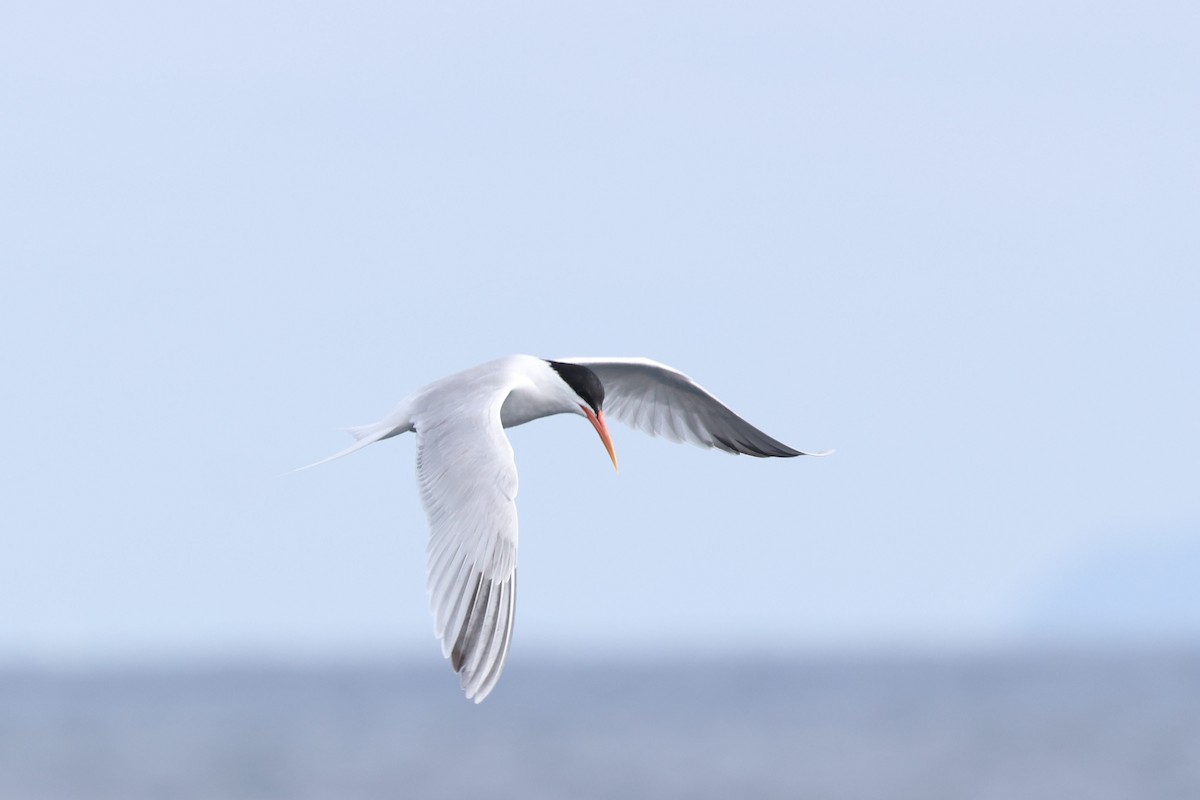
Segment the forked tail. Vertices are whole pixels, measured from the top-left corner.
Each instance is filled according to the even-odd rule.
[[[321,465],[354,452],[376,442],[413,430],[412,424],[406,415],[397,410],[383,420],[366,425],[347,428],[346,430],[356,439],[355,443],[335,454],[308,465],[292,470],[297,472]]]

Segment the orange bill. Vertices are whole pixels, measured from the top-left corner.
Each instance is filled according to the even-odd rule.
[[[619,470],[618,463],[613,444],[604,417],[603,410],[597,415],[591,409],[586,406],[581,404],[581,408],[599,435],[611,459],[615,469]]]

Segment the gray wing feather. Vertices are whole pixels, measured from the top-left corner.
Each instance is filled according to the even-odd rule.
[[[641,431],[677,442],[688,442],[699,446],[719,449],[730,453],[766,457],[792,457],[802,455],[826,455],[801,451],[780,442],[744,420],[686,375],[664,364],[641,358],[567,358],[559,360],[586,366],[596,373],[605,389],[604,409],[608,414]]]
[[[517,531],[516,507],[517,475],[512,449],[501,427],[498,402],[478,405],[478,412],[464,413],[462,406],[443,418],[424,416],[416,420],[418,484],[431,529],[428,551],[428,588],[436,632],[468,698],[480,703],[497,683],[506,657],[514,620]]]

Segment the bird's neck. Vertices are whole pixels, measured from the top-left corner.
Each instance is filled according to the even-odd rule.
[[[574,407],[566,404],[560,399],[553,398],[533,387],[520,386],[514,389],[505,400],[501,408],[501,422],[504,429],[524,424],[548,416],[575,411]]]
[[[539,359],[530,359],[522,364],[522,368],[511,384],[511,388],[501,407],[501,423],[506,429],[545,417],[565,413],[578,413],[578,399],[546,361]]]

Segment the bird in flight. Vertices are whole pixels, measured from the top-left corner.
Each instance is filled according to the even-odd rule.
[[[371,444],[407,432],[416,432],[418,487],[431,530],[428,546],[427,581],[436,633],[468,698],[480,703],[496,686],[507,656],[513,627],[518,531],[516,505],[518,477],[512,448],[503,429],[564,412],[585,417],[596,430],[616,469],[617,459],[604,412],[637,429],[679,442],[764,458],[829,454],[806,453],[783,444],[746,422],[682,372],[646,358],[573,358],[549,360],[527,355],[515,355],[491,361],[439,380],[409,395],[383,421],[349,429],[357,441],[346,449],[311,466],[333,460]]]

